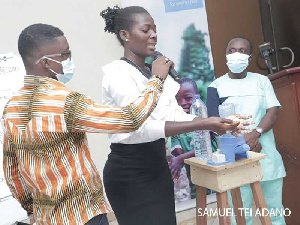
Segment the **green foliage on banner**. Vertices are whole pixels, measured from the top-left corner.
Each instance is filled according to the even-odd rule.
[[[184,42],[181,52],[181,56],[180,63],[179,72],[182,78],[189,78],[195,80],[197,84],[199,92],[201,96],[202,100],[206,100],[206,93],[208,85],[214,80],[214,72],[211,67],[209,56],[210,50],[205,44],[205,37],[208,33],[204,33],[200,30],[197,30],[194,24],[190,24],[183,33],[182,38]]]

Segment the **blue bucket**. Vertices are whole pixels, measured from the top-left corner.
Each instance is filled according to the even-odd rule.
[[[248,151],[250,150],[250,148],[246,143],[244,137],[245,136],[237,137],[236,137],[230,134],[225,134],[220,137],[220,153],[225,155],[226,159],[226,161],[233,162],[235,162],[237,157],[240,158],[248,158],[247,150]]]

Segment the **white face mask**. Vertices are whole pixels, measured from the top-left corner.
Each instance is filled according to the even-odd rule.
[[[56,72],[50,68],[48,68],[51,72],[55,73],[58,80],[59,81],[65,84],[66,83],[70,81],[73,76],[75,69],[74,63],[73,62],[71,58],[72,57],[69,57],[65,60],[61,62],[48,57],[60,56],[63,54],[53,54],[51,55],[46,55],[42,57],[38,60],[37,60],[35,64],[38,64],[42,59],[46,58],[49,60],[53,61],[57,63],[62,64],[63,74],[60,74]]]
[[[57,80],[65,84],[70,81],[73,76],[75,70],[75,66],[74,63],[70,57],[69,58],[61,62],[54,60],[50,58],[48,58],[49,60],[62,64],[63,74],[60,74],[49,68],[49,70],[56,74]],[[46,56],[45,58],[47,58]]]
[[[232,73],[240,73],[242,72],[248,67],[249,63],[249,58],[250,56],[246,54],[238,53],[240,52],[237,52],[233,53],[226,55],[227,63],[226,63],[229,69]]]

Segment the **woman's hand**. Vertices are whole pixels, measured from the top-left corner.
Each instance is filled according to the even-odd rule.
[[[153,75],[157,75],[161,77],[162,79],[166,79],[166,78],[168,75],[170,67],[174,67],[174,65],[173,61],[170,60],[164,56],[160,56],[162,57],[159,57],[155,60],[153,61],[152,66],[152,73]]]
[[[231,120],[218,117],[211,117],[203,119],[199,122],[203,123],[200,125],[204,126],[200,129],[203,130],[210,130],[215,132],[219,135],[225,134],[227,131],[231,131],[235,130],[238,125],[238,123],[235,123]]]

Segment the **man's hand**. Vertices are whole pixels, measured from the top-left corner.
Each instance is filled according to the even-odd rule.
[[[249,132],[251,133],[246,133],[244,136],[246,143],[247,144],[249,145],[251,150],[256,148],[256,145],[257,147],[259,143],[258,141],[260,136],[260,132],[259,134],[258,132],[254,130],[255,131]]]
[[[30,224],[34,224],[35,223],[35,219],[33,215],[34,214],[29,214],[28,217],[29,218],[29,222]]]
[[[233,120],[233,124],[238,123],[238,125],[236,129],[231,132],[231,134],[238,137],[243,135],[247,133],[253,129],[248,125],[254,124],[254,121],[249,121],[248,119],[253,117],[250,115],[243,115],[235,114],[227,117],[226,119],[230,119]]]
[[[262,148],[261,144],[258,142],[258,144],[252,149],[251,150],[251,151],[259,153],[261,152]]]

